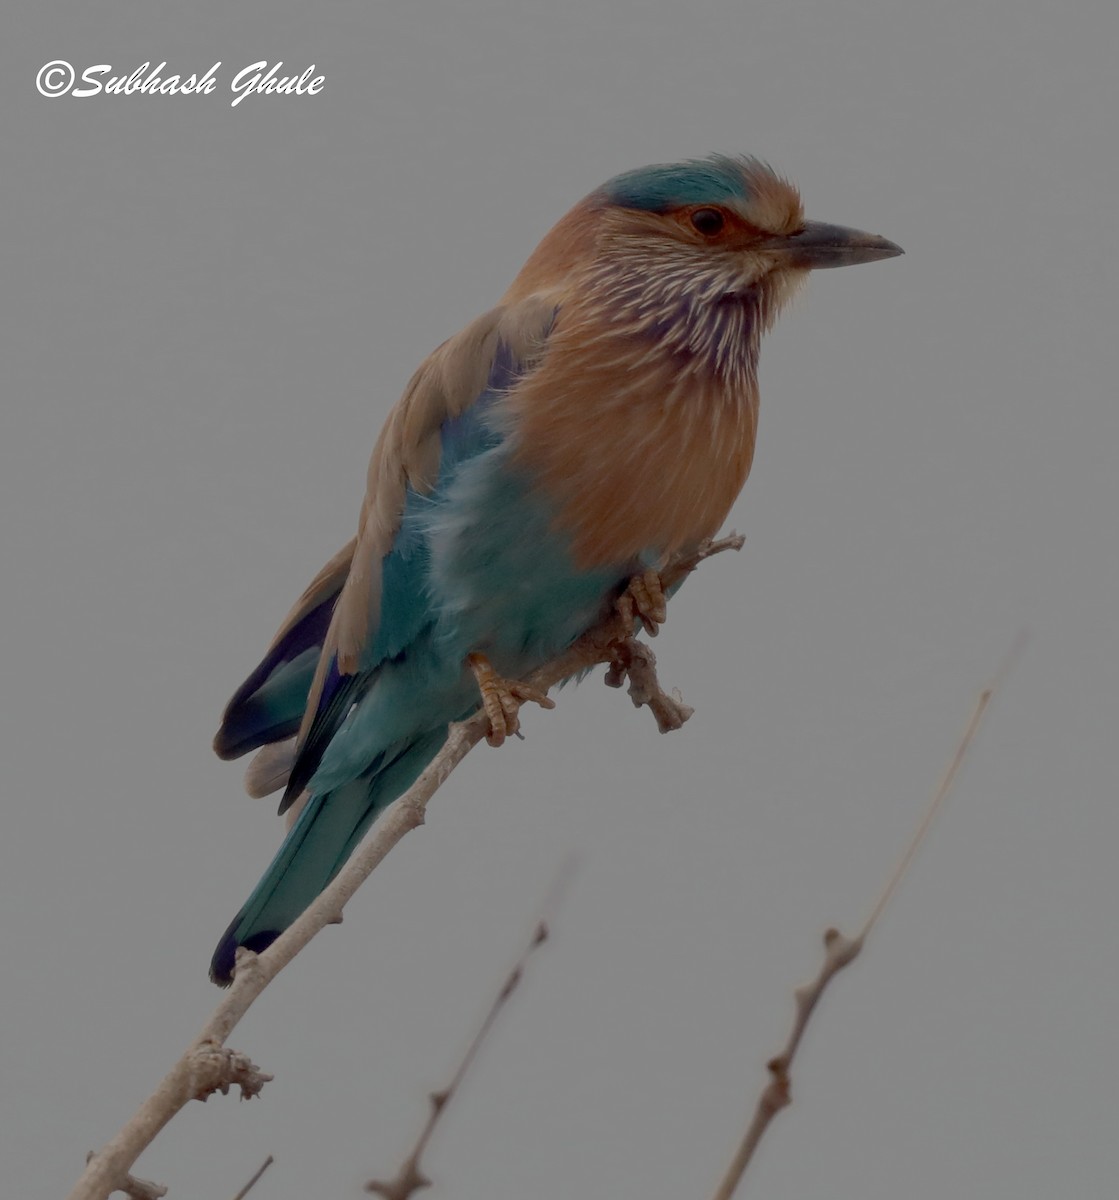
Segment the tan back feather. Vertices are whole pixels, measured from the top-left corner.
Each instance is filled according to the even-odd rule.
[[[328,597],[337,591],[349,573],[357,541],[356,535],[327,562],[310,583],[282,622],[269,647],[269,652],[287,635],[294,626]]]
[[[417,370],[388,418],[374,448],[367,473],[367,487],[348,571],[320,657],[299,736],[301,746],[315,714],[329,662],[336,653],[340,674],[352,674],[360,668],[362,656],[379,623],[382,564],[400,525],[409,486],[426,495],[437,483],[440,465],[440,431],[444,422],[461,414],[484,392],[499,343],[506,344],[515,360],[530,368],[540,354],[554,310],[548,298],[535,296],[488,311],[435,350]]]

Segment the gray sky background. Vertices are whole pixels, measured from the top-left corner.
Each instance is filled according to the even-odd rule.
[[[231,1196],[269,1152],[278,1158],[257,1197],[345,1196],[396,1167],[495,990],[563,857],[576,851],[579,869],[546,948],[430,1151],[435,1197],[708,1196],[731,1151],[791,1015],[791,988],[816,970],[821,930],[861,922],[896,861],[985,681],[1022,627],[1032,636],[933,835],[863,958],[831,993],[803,1049],[792,1108],[770,1134],[748,1185],[757,1197],[1112,1197],[1119,1168],[1117,781],[1117,142],[1119,11],[1110,3],[822,0],[740,3],[245,3],[155,7],[116,3],[27,5],[8,16],[0,55],[3,403],[0,454],[3,620],[0,624],[0,1153],[6,1194],[59,1196],[161,1076],[219,999],[205,974],[212,946],[274,850],[282,825],[208,749],[220,710],[312,573],[353,531],[372,440],[411,372],[428,351],[494,302],[539,238],[577,199],[620,169],[720,150],[762,155],[801,186],[810,217],[873,229],[902,243],[906,258],[818,276],[762,349],[762,423],[755,471],[733,515],[747,549],[705,567],[677,599],[657,648],[665,677],[698,711],[670,738],[594,679],[527,721],[527,742],[473,755],[347,912],[267,994],[231,1040],[277,1078],[251,1105],[220,1097],[183,1113],[137,1167],[181,1196]],[[221,60],[215,96],[43,99],[34,75],[55,58],[128,72],[146,60],[186,74]],[[322,95],[228,102],[234,71],[261,58],[326,74]]]

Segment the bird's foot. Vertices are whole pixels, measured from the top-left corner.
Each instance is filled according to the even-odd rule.
[[[490,723],[490,731],[487,735],[487,741],[492,746],[500,746],[508,736],[516,734],[519,729],[519,710],[522,704],[529,701],[539,704],[542,708],[553,709],[556,703],[544,692],[523,682],[505,679],[496,672],[484,654],[475,652],[467,655],[467,663],[475,678],[481,695],[482,705]]]
[[[616,608],[627,629],[632,629],[635,622],[639,621],[650,638],[658,635],[660,625],[667,619],[667,602],[660,574],[655,569],[649,569],[631,578],[626,589],[616,601]]]

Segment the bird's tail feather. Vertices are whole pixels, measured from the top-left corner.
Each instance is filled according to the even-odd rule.
[[[212,957],[210,978],[221,987],[231,983],[236,950],[242,946],[260,953],[304,911],[341,869],[372,823],[375,817],[414,782],[445,741],[445,726],[389,748],[378,760],[373,770],[331,791],[312,796],[288,833],[269,868],[227,930]]]

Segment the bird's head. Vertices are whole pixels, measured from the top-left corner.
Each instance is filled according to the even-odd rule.
[[[756,158],[717,156],[645,167],[615,176],[576,206],[544,238],[505,295],[510,302],[534,293],[577,299],[580,316],[575,336],[586,337],[594,329],[654,340],[669,352],[686,357],[696,369],[711,368],[723,374],[753,376],[759,340],[813,269],[870,262],[899,255],[901,248],[882,237],[843,227],[806,220],[797,188]]]
[[[706,159],[651,166],[624,173],[607,182],[585,202],[598,216],[597,258],[627,267],[648,279],[653,274],[685,290],[693,300],[726,303],[738,295],[760,302],[763,326],[767,326],[812,270],[870,262],[902,254],[901,248],[886,239],[854,229],[806,220],[798,190],[764,163],[751,157],[712,156]]]

